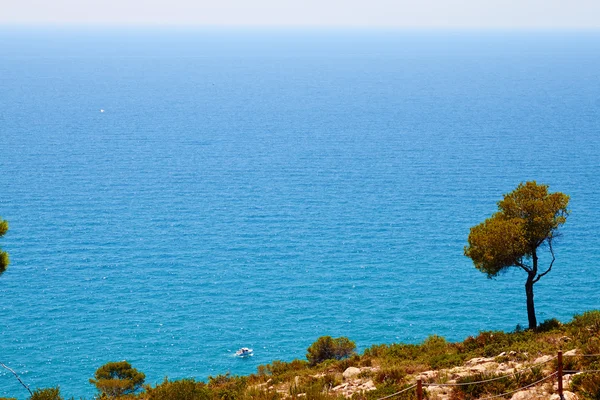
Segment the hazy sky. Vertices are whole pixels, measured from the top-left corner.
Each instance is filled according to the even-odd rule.
[[[394,27],[403,28],[425,27],[452,28],[600,28],[600,0],[216,0],[212,1],[204,0],[0,0],[0,24],[82,24],[155,25],[272,26]]]

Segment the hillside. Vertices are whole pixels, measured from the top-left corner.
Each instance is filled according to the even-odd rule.
[[[452,343],[439,336],[431,336],[419,344],[392,344],[374,345],[363,352],[341,360],[327,360],[315,365],[299,359],[289,362],[276,361],[258,367],[257,373],[247,376],[220,375],[203,382],[187,379],[163,382],[155,386],[147,385],[138,393],[115,396],[125,399],[156,400],[160,399],[201,400],[224,399],[228,400],[259,399],[267,400],[290,399],[317,400],[352,398],[358,400],[384,399],[417,399],[417,380],[421,381],[424,399],[436,400],[507,399],[518,400],[559,399],[558,390],[559,351],[561,352],[564,394],[564,399],[600,399],[600,311],[590,311],[574,317],[572,321],[562,324],[555,319],[544,321],[536,332],[518,329],[511,333],[486,331],[467,338],[462,342]],[[57,389],[44,389],[34,392],[33,400],[57,400],[61,398]],[[123,380],[113,379],[110,384],[116,387],[123,385]]]

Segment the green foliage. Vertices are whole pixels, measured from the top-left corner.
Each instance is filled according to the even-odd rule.
[[[296,379],[294,383],[290,386],[289,393],[293,399],[299,399],[324,400],[333,398],[329,394],[330,389],[341,383],[343,379],[341,374],[325,374],[322,376],[307,376],[300,380]]]
[[[548,185],[539,185],[535,181],[520,184],[513,192],[506,194],[502,200],[498,202],[498,211],[482,223],[471,228],[467,245],[464,250],[466,256],[471,258],[476,268],[485,273],[490,277],[494,277],[506,268],[525,265],[525,260],[532,258],[538,247],[545,243],[551,244],[552,239],[556,237],[558,228],[564,224],[569,213],[568,208],[569,196],[559,192],[548,194]]]
[[[99,368],[95,373],[95,379],[90,379],[90,383],[94,384],[100,393],[104,395],[112,398],[134,393],[142,387],[145,379],[145,374],[132,367],[130,363],[126,361],[109,362]]]
[[[375,373],[374,382],[380,384],[397,384],[402,383],[407,376],[406,372],[404,368],[396,367],[390,367],[386,368],[382,368]]]
[[[31,396],[29,400],[64,400],[61,396],[59,387],[55,387],[57,388],[52,388],[36,389]]]
[[[390,396],[402,390],[406,389],[409,385],[383,384],[385,385],[378,386],[376,390],[366,392],[362,393],[356,393],[352,396],[351,400],[376,400],[385,397]],[[409,390],[398,395],[392,397],[393,400],[417,400],[416,390]]]
[[[234,400],[243,398],[244,392],[247,387],[247,377],[242,377],[232,376],[226,373],[225,375],[209,376],[208,388],[213,392],[213,398],[224,400]]]
[[[548,319],[538,325],[537,330],[539,332],[548,332],[560,328],[561,324],[561,323],[558,319],[554,318],[550,319]]]
[[[273,361],[271,364],[261,365],[258,367],[258,371],[259,375],[265,375],[278,376],[286,374],[290,372],[296,372],[304,370],[308,367],[308,363],[305,361],[296,359],[290,362],[285,362],[278,360]]]
[[[341,360],[348,357],[353,354],[354,354],[356,346],[354,342],[345,337],[333,338],[330,336],[322,336],[317,339],[307,350],[306,358],[312,366],[320,363],[326,360]]]
[[[551,270],[554,261],[553,240],[558,236],[558,228],[564,224],[569,213],[568,206],[569,196],[559,192],[548,193],[548,185],[539,185],[534,181],[520,184],[513,192],[506,194],[502,200],[498,202],[498,211],[482,223],[471,228],[468,238],[468,245],[464,249],[464,254],[472,260],[475,267],[491,279],[511,267],[522,268],[528,275],[526,283],[527,306],[529,329],[536,329],[537,323],[535,315],[533,285],[543,276]],[[552,261],[544,272],[538,270],[538,248],[546,244],[552,256]]]
[[[583,397],[583,399],[590,400],[600,400],[600,375],[596,373],[582,374],[574,375],[571,383],[573,391]]]
[[[167,399],[188,400],[211,400],[211,392],[203,382],[197,382],[192,379],[185,379],[174,381],[165,380],[154,388],[146,387],[146,400],[163,400]]]
[[[455,382],[461,385],[453,387],[451,395],[451,400],[472,400],[484,397],[492,396],[513,391],[531,384],[543,378],[543,373],[542,369],[538,367],[523,371],[514,375],[505,376],[492,373],[481,373],[460,378]],[[481,383],[476,382],[488,381]]]
[[[10,262],[9,257],[7,252],[2,251],[1,247],[0,249],[0,275],[5,272]],[[0,217],[0,238],[4,236],[8,230],[8,222],[4,220]]]
[[[571,323],[572,327],[578,328],[591,329],[598,333],[600,332],[600,310],[593,310],[585,312],[582,314],[575,315]]]

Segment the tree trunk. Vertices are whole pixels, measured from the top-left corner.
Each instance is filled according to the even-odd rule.
[[[527,310],[529,326],[529,329],[535,330],[537,326],[537,322],[535,313],[534,300],[534,296],[533,287],[535,275],[530,273],[528,277],[525,285],[527,302]]]

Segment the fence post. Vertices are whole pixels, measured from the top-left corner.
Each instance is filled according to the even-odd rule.
[[[422,379],[418,379],[417,382],[417,399],[419,400],[423,400]]]
[[[563,392],[563,356],[562,351],[558,351],[558,369],[557,373],[558,385],[558,392],[560,399],[564,399]]]

